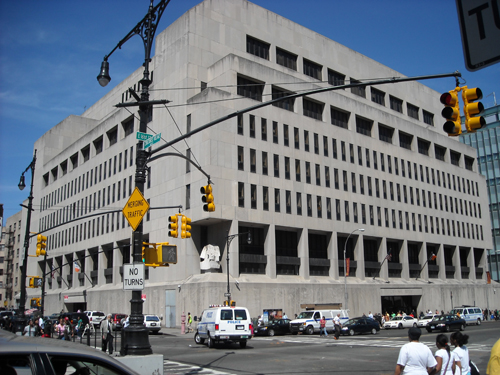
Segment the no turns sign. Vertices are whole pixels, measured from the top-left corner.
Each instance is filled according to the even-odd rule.
[[[123,264],[123,290],[144,290],[144,278],[145,266],[141,262],[137,264]]]

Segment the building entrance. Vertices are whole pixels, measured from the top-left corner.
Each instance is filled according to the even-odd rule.
[[[417,307],[418,307],[421,296],[417,295],[409,295],[407,296],[382,296],[381,299],[382,313],[385,314],[386,312],[390,315],[393,313],[398,314],[399,311],[409,314],[413,311],[417,312]]]

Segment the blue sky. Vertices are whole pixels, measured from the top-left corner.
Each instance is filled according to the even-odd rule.
[[[21,174],[32,160],[34,141],[71,114],[80,115],[144,62],[143,42],[137,36],[129,40],[110,59],[112,82],[105,88],[100,87],[96,79],[103,58],[146,14],[150,0],[93,0],[79,1],[57,0],[0,0],[0,22],[3,30],[0,34],[0,203],[4,203],[4,217],[10,217],[22,208],[18,205],[28,198],[29,190],[19,191],[17,185]],[[500,103],[500,63],[475,72],[466,71],[464,62],[455,0],[422,0],[416,1],[388,0],[355,0],[351,1],[329,0],[253,0],[259,5],[330,38],[407,76],[415,76],[447,73],[459,70],[469,87],[481,87],[485,97],[482,101],[486,107],[493,106],[493,91]],[[157,35],[175,20],[202,0],[171,0],[159,24]],[[455,88],[454,77],[422,82],[441,93]],[[38,204],[40,196],[34,191],[34,205]],[[26,185],[30,183],[31,176],[28,171]],[[40,162],[35,173],[42,171]],[[368,76],[359,78],[376,78]]]

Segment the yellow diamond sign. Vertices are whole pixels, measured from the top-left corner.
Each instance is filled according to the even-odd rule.
[[[136,230],[150,206],[141,193],[136,186],[122,211],[125,217],[134,231]]]

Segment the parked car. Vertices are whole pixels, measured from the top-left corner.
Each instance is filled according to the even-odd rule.
[[[291,319],[276,319],[269,322],[263,326],[258,326],[254,327],[254,334],[257,335],[268,335],[266,336],[282,335],[291,333],[290,326]]]
[[[428,314],[430,315],[425,315],[425,316],[418,320],[417,326],[420,327],[425,328],[429,322],[436,318],[440,316],[440,314]]]
[[[84,311],[84,313],[86,313],[89,319],[89,322],[93,324],[95,328],[99,328],[100,326],[101,321],[105,319],[107,317],[106,316],[103,312],[99,311]]]
[[[161,329],[161,322],[158,316],[153,314],[144,314],[144,323],[145,327],[149,330],[149,333],[158,334]]]
[[[42,375],[65,374],[97,374],[120,375],[139,375],[136,372],[107,354],[90,347],[67,341],[18,336],[0,329],[0,367],[2,374],[35,374]]]
[[[442,315],[437,317],[427,324],[426,328],[429,333],[435,330],[439,330],[443,332],[448,332],[452,330],[458,330],[463,331],[466,326],[466,321],[462,318],[461,318],[456,315],[447,314],[449,315]]]
[[[460,317],[464,319],[467,325],[480,325],[483,319],[482,308],[464,305],[461,307],[456,307],[450,311],[450,314],[455,315],[460,314]]]
[[[123,327],[122,323],[122,319],[126,318],[127,315],[123,313],[112,313],[111,315],[112,321],[115,326],[114,330],[116,331],[120,331]],[[106,320],[106,317],[105,318]]]
[[[394,317],[390,320],[384,324],[384,328],[387,329],[397,328],[400,329],[413,327],[417,327],[418,323],[418,319],[412,317],[407,315],[408,316],[398,316]]]
[[[359,317],[350,319],[342,324],[341,334],[353,336],[356,333],[369,333],[376,334],[380,330],[380,326],[379,322],[371,318],[365,317]]]

